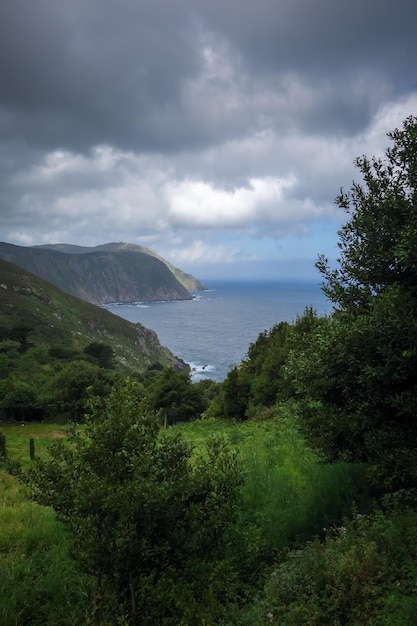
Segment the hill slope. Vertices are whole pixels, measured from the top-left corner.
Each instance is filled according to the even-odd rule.
[[[49,244],[35,247],[51,249],[69,254],[78,254],[96,252],[100,251],[111,252],[129,251],[132,252],[143,253],[158,259],[165,264],[179,282],[189,291],[196,291],[205,289],[203,283],[190,274],[184,272],[180,269],[174,266],[165,259],[149,248],[129,243],[117,242],[113,242],[92,247],[85,247],[67,244]]]
[[[166,264],[159,259],[143,252],[126,249],[113,250],[99,249],[87,249],[91,252],[70,253],[47,247],[24,247],[0,242],[0,257],[31,272],[71,294],[94,304],[102,304],[112,302],[150,301],[167,300],[182,300],[191,299],[190,293],[175,277]]]
[[[161,345],[155,332],[144,327],[140,324],[131,323],[105,310],[65,293],[47,282],[17,266],[0,259],[0,329],[2,338],[7,337],[10,330],[17,327],[30,329],[29,341],[36,346],[51,346],[58,345],[81,350],[91,342],[101,342],[110,345],[115,353],[115,360],[120,368],[144,371],[148,366],[157,362],[178,369],[186,369],[186,365],[175,357],[169,350]]]

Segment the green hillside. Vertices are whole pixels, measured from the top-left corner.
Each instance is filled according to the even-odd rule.
[[[71,296],[27,271],[0,259],[0,349],[4,356],[12,350],[17,333],[16,329],[26,329],[26,341],[32,346],[49,349],[53,346],[64,346],[75,351],[83,350],[90,342],[102,342],[110,345],[114,351],[116,365],[125,370],[131,369],[142,371],[155,362],[180,368],[185,366],[173,356],[168,349],[161,346],[156,334],[140,325],[128,322],[103,309]]]

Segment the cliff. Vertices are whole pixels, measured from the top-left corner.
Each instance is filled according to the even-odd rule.
[[[156,258],[166,265],[176,278],[187,290],[192,291],[205,290],[204,284],[193,276],[172,265],[172,264],[152,250],[148,248],[134,244],[121,242],[113,242],[92,247],[85,247],[67,244],[49,244],[37,247],[42,248],[46,248],[70,254],[77,254],[97,252],[101,251],[106,252],[118,252],[125,251],[143,253]]]
[[[167,264],[155,255],[149,254],[127,244],[110,244],[93,248],[83,248],[62,244],[38,247],[24,247],[0,242],[0,258],[19,266],[24,269],[31,272],[74,296],[95,304],[103,304],[111,302],[154,301],[163,300],[181,300],[192,299],[188,288],[181,284]]]

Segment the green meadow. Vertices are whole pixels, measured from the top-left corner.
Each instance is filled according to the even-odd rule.
[[[0,471],[0,623],[4,626],[18,626],[26,624],[54,624],[69,625],[85,623],[85,618],[89,603],[89,580],[79,573],[70,555],[68,538],[62,525],[57,522],[51,509],[40,506],[28,499],[23,486],[19,484],[18,480],[4,471]],[[6,432],[11,434],[12,446],[24,461],[27,455],[28,441],[23,435],[12,436],[14,429],[4,428]]]
[[[362,489],[363,481],[360,467],[344,464],[327,465],[307,446],[298,432],[295,422],[278,407],[275,419],[263,422],[251,421],[240,423],[210,419],[175,425],[169,430],[180,432],[193,448],[193,459],[199,455],[199,449],[213,432],[222,435],[237,451],[243,468],[244,480],[238,521],[251,547],[242,557],[246,574],[247,602],[260,587],[266,569],[285,550],[315,536],[322,536],[327,528],[355,509],[365,506],[366,496]],[[0,524],[2,530],[0,540],[0,623],[5,626],[21,626],[25,624],[69,625],[85,624],[91,608],[92,580],[80,573],[71,557],[69,539],[64,528],[55,518],[52,510],[32,502],[18,478],[0,471]],[[3,425],[8,459],[27,468],[31,465],[30,439],[34,440],[34,455],[46,457],[49,444],[57,438],[65,436],[65,427],[51,424],[29,424],[24,425]],[[244,623],[245,601],[240,601],[231,613],[231,623]]]

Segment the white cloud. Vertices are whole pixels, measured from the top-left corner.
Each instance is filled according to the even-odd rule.
[[[236,245],[218,245],[204,242],[200,240],[196,240],[192,244],[188,245],[182,243],[180,247],[173,248],[164,250],[164,254],[166,258],[173,259],[177,265],[196,265],[208,262],[212,264],[228,263],[235,263],[242,260],[253,260],[253,255],[246,255],[242,254],[241,247]]]
[[[258,179],[250,179],[246,187],[235,188],[231,190],[219,189],[212,184],[200,181],[184,181],[168,185],[167,191],[169,200],[170,214],[180,225],[214,228],[244,228],[252,223],[270,215],[269,209],[272,203],[281,203],[283,199],[285,190],[293,186],[296,181],[293,177],[286,179],[274,179],[270,178]]]

